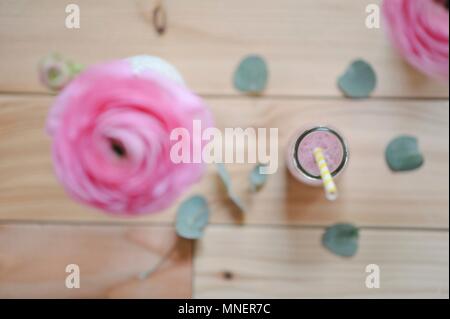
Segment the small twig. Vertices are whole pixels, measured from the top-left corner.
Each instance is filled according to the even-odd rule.
[[[147,278],[152,274],[158,270],[171,256],[176,249],[178,245],[178,240],[176,240],[172,247],[168,250],[164,256],[153,266],[150,269],[140,273],[137,277],[141,280],[143,280]]]

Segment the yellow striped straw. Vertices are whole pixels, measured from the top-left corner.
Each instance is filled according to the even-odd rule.
[[[337,199],[338,194],[337,189],[332,176],[327,165],[323,152],[322,148],[316,147],[313,152],[316,162],[320,170],[320,174],[322,179],[327,199],[329,200],[333,200]]]

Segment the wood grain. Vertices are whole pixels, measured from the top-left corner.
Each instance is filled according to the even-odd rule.
[[[356,256],[349,258],[337,257],[321,247],[321,236],[324,230],[299,228],[283,229],[270,229],[262,227],[229,227],[211,226],[196,251],[195,258],[195,274],[194,297],[199,298],[371,298],[449,298],[448,272],[449,250],[447,232],[423,231],[361,230],[359,251]],[[365,285],[367,264],[377,264],[380,268],[380,289],[368,289]]]
[[[81,28],[70,30],[64,26],[66,2],[55,0],[0,0],[0,298],[187,298],[191,297],[220,298],[315,298],[449,298],[449,215],[449,85],[428,79],[406,64],[390,45],[383,29],[365,28],[366,6],[381,0],[311,0],[307,1],[217,0],[163,1],[168,20],[167,30],[162,37],[155,32],[151,16],[157,0],[76,0],[81,10]],[[229,203],[212,164],[203,180],[179,199],[195,194],[205,194],[211,207],[212,216],[205,237],[193,248],[193,243],[177,239],[172,226],[178,202],[162,213],[135,219],[114,218],[72,201],[58,184],[53,174],[50,156],[50,141],[44,131],[46,114],[53,99],[37,80],[38,61],[51,52],[58,52],[87,66],[102,61],[144,54],[161,56],[176,66],[194,91],[204,96],[211,108],[219,128],[260,127],[279,129],[279,168],[259,193],[250,195],[248,181],[251,164],[228,164],[236,192],[243,198],[248,211],[243,216]],[[334,204],[325,200],[321,189],[302,186],[286,173],[284,148],[290,135],[300,127],[309,123],[331,124],[341,130],[349,142],[351,153],[350,165],[338,183],[340,198]],[[376,70],[378,81],[373,100],[345,100],[336,87],[336,79],[355,58],[366,59]],[[269,62],[269,85],[260,98],[243,97],[232,86],[233,70],[246,54],[261,54]],[[383,155],[386,144],[398,134],[411,134],[418,137],[426,165],[414,172],[394,174],[387,169]],[[343,221],[362,226],[359,252],[354,258],[339,258],[325,250],[320,242],[325,225]],[[81,289],[65,289],[65,266],[77,263],[81,270]],[[381,289],[365,288],[366,264],[378,264],[381,269]],[[143,281],[136,276],[157,264],[176,243],[176,249],[154,274]]]
[[[0,8],[0,92],[41,92],[45,90],[38,82],[36,69],[39,60],[51,52],[56,51],[86,65],[105,60],[126,57],[138,54],[148,54],[162,56],[179,68],[189,84],[196,92],[203,94],[237,94],[232,85],[232,73],[242,57],[248,54],[262,54],[268,61],[270,72],[270,81],[266,94],[273,95],[318,96],[340,96],[335,83],[337,78],[354,58],[363,58],[373,64],[378,76],[378,86],[374,94],[378,96],[426,97],[448,97],[448,85],[429,80],[411,68],[395,53],[386,37],[383,29],[369,29],[365,26],[366,6],[381,1],[367,0],[336,1],[332,0],[311,0],[307,1],[289,0],[272,1],[250,0],[229,0],[225,1],[197,0],[184,1],[164,0],[168,21],[167,33],[159,37],[153,27],[151,17],[156,2],[151,0],[130,1],[114,0],[91,1],[87,0],[77,0],[81,13],[81,29],[67,29],[64,24],[66,16],[65,9],[67,3],[56,0],[29,1],[25,0],[1,0]]]
[[[169,227],[136,227],[114,226],[68,225],[0,225],[0,298],[191,298],[191,244],[187,242],[179,243],[173,253],[159,269],[143,281],[137,275],[155,266],[172,248],[177,239],[173,229]],[[69,264],[77,264],[80,269],[80,289],[68,289],[65,285],[66,276],[70,275],[64,271]]]
[[[240,215],[227,200],[224,190],[218,179],[214,166],[210,166],[206,177],[184,196],[199,192],[206,196],[211,205],[213,223],[274,224],[290,225],[297,224],[315,224],[326,225],[339,221],[350,221],[363,225],[448,228],[449,193],[449,116],[448,101],[399,101],[369,100],[365,101],[297,99],[210,99],[206,100],[211,107],[219,128],[232,127],[279,127],[279,168],[276,174],[270,176],[267,185],[258,193],[251,195],[249,191],[248,174],[252,168],[251,164],[228,164],[236,191],[243,199],[249,211],[244,216]],[[52,98],[40,96],[21,97],[15,96],[0,96],[0,109],[0,220],[24,220],[83,221],[140,223],[173,222],[177,203],[163,213],[135,219],[113,218],[71,201],[58,184],[52,172],[49,145],[49,140],[44,131],[45,116]],[[323,198],[322,188],[305,187],[286,174],[284,148],[290,135],[305,123],[329,123],[341,130],[348,140],[351,152],[350,165],[338,184],[341,198],[333,204]],[[411,134],[417,136],[426,160],[424,167],[413,172],[395,174],[390,172],[384,161],[384,149],[388,142],[399,134]],[[240,148],[237,152],[247,151]]]

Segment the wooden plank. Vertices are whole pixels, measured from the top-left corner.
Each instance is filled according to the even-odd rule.
[[[269,127],[279,128],[279,168],[261,191],[251,197],[249,192],[248,175],[253,165],[234,164],[227,166],[231,172],[236,191],[243,198],[248,209],[247,214],[242,218],[228,202],[223,188],[218,179],[214,166],[210,166],[207,176],[187,194],[198,193],[205,195],[211,204],[213,223],[280,224],[314,224],[327,225],[337,221],[348,220],[362,225],[431,227],[448,228],[449,193],[449,114],[448,101],[414,101],[370,100],[365,101],[298,99],[207,99],[215,116],[218,128],[232,127]],[[177,204],[161,214],[134,219],[111,218],[71,201],[56,182],[52,172],[49,148],[49,140],[44,131],[45,117],[51,98],[42,96],[19,97],[2,95],[0,99],[0,200],[0,220],[48,220],[97,221],[140,223],[145,222],[173,222]],[[305,123],[329,123],[341,130],[348,140],[351,151],[350,165],[338,184],[340,191],[340,199],[332,204],[324,199],[321,188],[306,187],[294,181],[286,172],[284,165],[284,148],[290,135]],[[399,134],[412,134],[417,136],[427,162],[420,170],[399,174],[391,174],[384,161],[384,148],[391,139]]]
[[[449,259],[448,232],[377,230],[361,230],[359,251],[356,256],[349,258],[335,256],[323,248],[320,243],[323,230],[315,229],[276,229],[232,226],[228,227],[211,226],[196,251],[194,264],[195,274],[194,297],[199,298],[360,298],[449,298],[448,271]],[[366,268],[367,264],[377,264],[380,268],[380,288],[366,289]]]
[[[266,57],[270,70],[270,82],[266,93],[271,95],[320,96],[340,96],[335,83],[337,78],[352,60],[361,57],[370,62],[377,71],[379,82],[375,95],[379,96],[438,97],[449,97],[448,85],[427,79],[407,65],[393,50],[386,37],[383,29],[369,29],[365,27],[366,5],[381,1],[367,0],[337,1],[333,0],[312,0],[308,1],[288,0],[273,1],[267,0],[229,0],[225,1],[197,0],[186,1],[164,0],[168,19],[167,33],[160,37],[155,33],[151,19],[156,0],[125,1],[117,0],[77,1],[81,11],[81,29],[67,29],[64,24],[66,2],[54,0],[29,1],[21,0],[2,0],[0,7],[0,92],[45,91],[37,81],[36,68],[38,60],[52,51],[60,52],[86,65],[100,61],[140,54],[160,55],[178,67],[191,87],[197,92],[203,94],[236,94],[231,81],[233,70],[244,55],[255,53]]]
[[[187,242],[180,243],[167,260],[158,270],[144,280],[139,279],[138,275],[156,265],[172,248],[177,239],[172,228],[166,227],[132,227],[77,225],[22,225],[0,225],[0,298],[191,298],[191,245]],[[70,274],[65,272],[68,264],[78,264],[80,271],[80,289],[68,289],[65,285],[66,276]]]

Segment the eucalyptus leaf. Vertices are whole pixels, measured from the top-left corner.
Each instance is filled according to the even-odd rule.
[[[365,61],[361,60],[356,60],[352,62],[345,72],[338,79],[338,86],[343,93],[347,96],[353,98],[365,98],[370,96],[376,86],[377,80],[375,72],[371,65]]]
[[[265,61],[261,56],[255,55],[249,55],[242,60],[239,64],[234,74],[234,85],[236,89],[242,92],[255,94],[262,92],[266,88],[268,76],[268,70],[267,65]]]
[[[203,237],[204,229],[207,225],[209,220],[209,208],[206,200],[203,196],[195,195],[182,202],[178,209],[177,213],[176,222],[176,231],[178,235],[184,238],[191,239],[197,239]]]
[[[223,163],[217,163],[216,165],[218,172],[220,178],[226,189],[229,199],[239,208],[241,212],[245,212],[245,207],[242,201],[235,193],[232,186],[230,174],[228,172]]]
[[[424,162],[424,158],[419,149],[418,144],[417,138],[412,136],[402,135],[392,140],[388,145],[385,152],[386,161],[390,169],[395,172],[400,171],[407,171],[416,169],[422,166]]]
[[[322,238],[322,243],[328,250],[337,255],[347,257],[351,257],[357,252],[358,246],[359,232],[358,228],[351,224],[340,223],[331,226],[327,228]]]
[[[266,166],[263,164],[257,164],[252,170],[249,177],[251,187],[252,191],[256,191],[258,190],[266,183],[268,176],[267,174],[263,174],[261,173],[261,169]]]
[[[244,213],[246,209],[245,206],[240,198],[233,192],[228,192],[228,195],[231,201],[238,207],[240,211]]]

